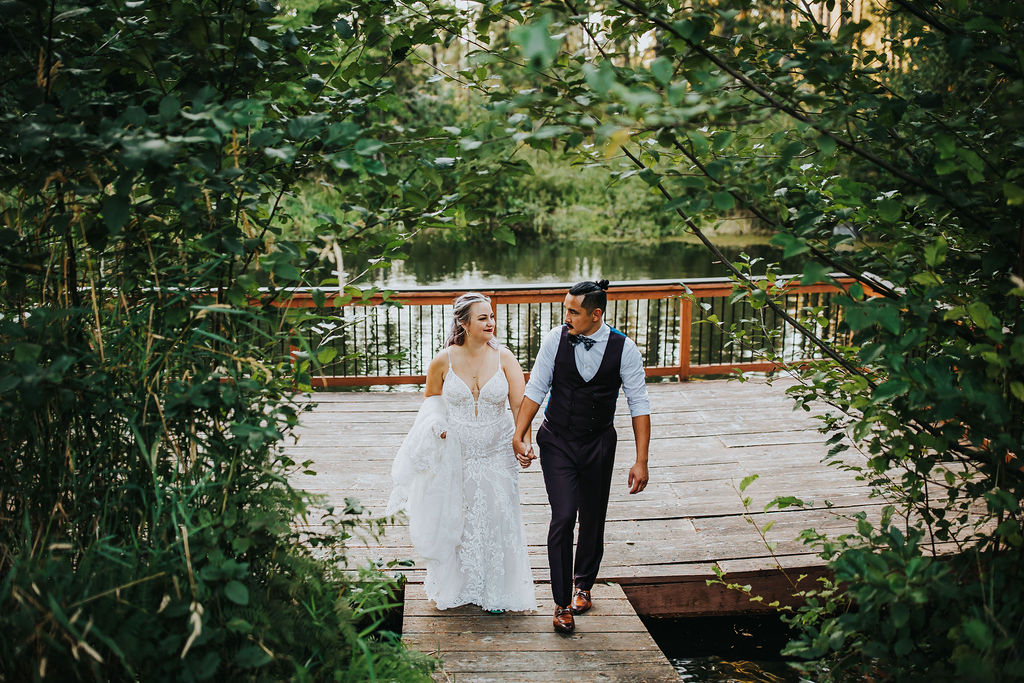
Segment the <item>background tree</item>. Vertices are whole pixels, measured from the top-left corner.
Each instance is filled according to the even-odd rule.
[[[0,127],[0,400],[0,630],[0,671],[10,679],[184,680],[270,678],[355,680],[424,678],[430,666],[379,629],[397,585],[383,573],[344,571],[344,539],[365,527],[355,501],[344,510],[320,510],[310,496],[289,487],[287,475],[299,468],[278,447],[297,422],[313,356],[297,364],[282,350],[305,342],[290,331],[304,322],[274,306],[288,284],[325,284],[339,301],[362,295],[336,273],[359,247],[385,255],[395,241],[448,212],[458,173],[393,175],[406,156],[440,157],[445,141],[418,140],[402,149],[391,146],[386,112],[396,84],[390,76],[412,46],[438,40],[431,29],[396,6],[356,2],[321,3],[286,15],[269,2],[186,0],[162,3],[52,0],[0,4]],[[300,181],[313,177],[326,184],[352,179],[343,205],[315,227],[315,243],[285,234],[284,200]],[[315,522],[324,532],[298,533],[304,522]]]
[[[494,24],[496,14],[514,23],[512,48],[494,50],[501,60],[519,60],[532,75],[529,89],[486,88],[485,78],[474,83],[531,145],[573,153],[616,174],[636,173],[670,213],[720,257],[701,225],[717,215],[743,207],[773,229],[786,257],[803,255],[802,283],[829,282],[834,271],[859,280],[841,300],[852,345],[840,348],[817,340],[827,361],[796,371],[804,382],[792,391],[801,406],[823,401],[832,407],[824,419],[840,466],[854,467],[893,504],[879,520],[860,519],[857,534],[833,540],[808,532],[843,583],[828,585],[795,620],[804,630],[789,652],[823,662],[818,676],[852,676],[1010,678],[1022,675],[1021,453],[1024,442],[1024,341],[1020,329],[1024,276],[1024,202],[1020,116],[1022,12],[1013,4],[887,2],[854,17],[846,5],[793,3],[617,1],[613,2],[546,2],[523,7],[488,6],[467,25]],[[775,274],[752,278],[749,263],[725,264],[756,311],[780,310],[776,300],[785,287]],[[792,323],[816,340],[820,311],[807,311]]]

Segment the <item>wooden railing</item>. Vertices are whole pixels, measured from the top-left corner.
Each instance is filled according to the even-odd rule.
[[[618,282],[609,287],[606,321],[632,338],[643,354],[648,377],[677,377],[682,380],[695,376],[725,374],[735,371],[766,371],[776,365],[757,358],[761,343],[736,342],[727,330],[732,325],[742,326],[763,342],[767,331],[775,331],[773,346],[784,362],[796,362],[820,357],[808,341],[766,308],[756,315],[745,298],[732,303],[733,286],[726,278]],[[324,307],[318,307],[311,292],[297,291],[277,305],[294,308],[319,308],[313,321],[298,322],[297,332],[306,336],[309,346],[324,359],[324,374],[313,378],[314,387],[422,384],[428,362],[441,348],[450,324],[453,300],[464,288],[421,288],[377,294],[363,301],[332,308],[330,294]],[[474,290],[489,296],[498,321],[498,340],[514,352],[526,371],[530,370],[545,332],[562,322],[562,304],[569,284],[505,286]],[[840,313],[830,298],[840,290],[830,285],[802,286],[794,283],[784,297],[785,308],[792,313],[807,307],[820,308],[815,332],[824,339],[835,338]],[[853,281],[839,279],[844,288]]]

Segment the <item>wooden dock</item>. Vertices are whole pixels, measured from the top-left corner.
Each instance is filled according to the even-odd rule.
[[[549,513],[539,465],[521,472],[522,506],[539,604],[536,614],[492,616],[470,607],[439,613],[422,595],[423,570],[415,564],[409,568],[404,637],[412,646],[442,655],[445,671],[461,680],[536,680],[555,672],[578,671],[581,680],[678,680],[636,616],[669,617],[750,612],[766,609],[737,592],[706,585],[715,565],[770,599],[785,598],[793,591],[777,563],[797,574],[821,574],[821,560],[795,537],[808,526],[837,533],[855,526],[844,515],[881,507],[855,475],[820,463],[828,452],[815,418],[794,408],[784,392],[791,380],[737,382],[719,380],[650,384],[653,424],[649,487],[641,494],[628,496],[625,478],[635,456],[624,399],[615,418],[620,440],[606,531],[606,549],[599,579],[603,584],[595,588],[595,610],[578,619],[578,633],[568,639],[550,631],[551,598],[547,582],[546,537]],[[398,391],[315,394],[316,408],[303,416],[297,444],[286,448],[295,461],[313,460],[317,476],[296,476],[295,486],[322,493],[336,506],[354,496],[373,513],[381,513],[390,492],[390,463],[419,406],[421,394]],[[393,526],[381,541],[348,543],[350,561],[416,559],[405,526]],[[742,497],[750,496],[757,523],[775,522],[767,539],[776,546],[772,555],[745,514]],[[811,503],[804,508],[760,513],[770,499],[789,494]],[[760,476],[741,496],[738,484],[752,473]]]

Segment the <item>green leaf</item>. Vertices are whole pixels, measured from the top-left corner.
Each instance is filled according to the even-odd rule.
[[[698,43],[708,36],[711,31],[714,27],[712,20],[707,16],[697,14],[688,19],[675,22],[672,27],[681,37],[693,43]]]
[[[1017,206],[1024,205],[1024,189],[1013,183],[1009,182],[1004,182],[1002,188],[1004,194],[1006,198],[1007,205],[1012,206]]]
[[[717,191],[712,196],[712,200],[715,207],[721,211],[729,211],[735,208],[735,198],[731,193],[724,191]]]
[[[653,187],[657,187],[661,181],[661,175],[648,168],[646,168],[640,171],[639,176],[644,182]]]
[[[759,478],[759,474],[753,474],[744,478],[741,482],[738,489],[742,492],[752,483]]]
[[[810,245],[804,239],[785,233],[778,233],[771,238],[771,243],[783,248],[782,259],[788,259],[806,252],[810,251]]]
[[[538,69],[548,67],[554,60],[558,53],[561,39],[556,40],[549,34],[548,27],[552,21],[551,16],[546,16],[536,23],[516,28],[510,34],[513,41],[519,45],[523,55],[533,67]]]
[[[940,157],[944,159],[952,158],[956,154],[955,140],[947,134],[943,133],[939,133],[932,139],[940,153]]]
[[[731,131],[718,131],[713,137],[713,149],[717,152],[723,152],[735,138],[735,134]]]
[[[127,222],[130,211],[130,203],[126,197],[119,195],[114,195],[106,199],[103,204],[102,211],[104,223],[112,235],[116,235],[120,233],[122,229]]]
[[[354,36],[354,32],[350,23],[344,19],[339,19],[334,22],[335,30],[340,38],[347,39]]]
[[[596,92],[603,95],[609,91],[616,81],[615,73],[611,64],[607,61],[602,61],[598,66],[588,63],[584,64],[582,68],[588,85]]]
[[[833,279],[828,275],[828,270],[821,264],[815,261],[810,261],[805,264],[802,272],[801,285],[810,285],[822,282],[828,282]]]
[[[658,57],[650,64],[650,71],[656,80],[663,85],[669,85],[673,74],[673,66],[671,61],[664,57]]]
[[[20,342],[14,345],[14,358],[15,362],[35,362],[41,354],[42,346],[38,344],[26,342]]]
[[[1024,382],[1018,381],[1012,381],[1010,384],[1010,388],[1013,395],[1020,401],[1024,402]]]
[[[878,212],[881,219],[888,222],[895,222],[901,217],[903,208],[902,204],[896,200],[887,198],[879,201],[877,205]]]
[[[834,155],[836,148],[836,142],[832,137],[823,135],[817,138],[816,143],[820,153],[824,156],[828,157]]]
[[[317,355],[317,359],[320,364],[323,365],[330,363],[338,354],[338,349],[334,347],[327,347],[320,350]]]
[[[516,243],[516,237],[513,231],[508,226],[502,225],[496,228],[492,233],[495,239],[502,241],[514,246]]]
[[[1000,322],[992,313],[990,308],[984,301],[975,301],[967,305],[967,311],[973,322],[983,329],[997,326]]]
[[[268,53],[271,47],[269,43],[255,36],[250,35],[248,38],[248,42],[257,50],[263,53]]]
[[[279,261],[274,263],[273,268],[273,273],[278,277],[287,280],[299,280],[300,274],[295,265],[285,261]]]
[[[235,579],[227,583],[224,588],[224,592],[226,597],[233,602],[239,605],[244,606],[249,604],[249,589],[243,584]]]
[[[913,642],[910,638],[902,637],[895,642],[894,651],[897,656],[903,657],[910,653],[913,648]]]
[[[947,242],[944,237],[940,236],[932,244],[926,245],[924,249],[925,261],[929,267],[935,267],[941,264],[945,261],[948,248]]]
[[[178,115],[181,109],[179,100],[176,95],[170,94],[162,98],[158,108],[159,118],[164,122],[168,122]]]
[[[271,657],[263,649],[256,645],[249,645],[238,651],[235,656],[235,663],[242,668],[257,668],[271,661]]]
[[[873,313],[876,321],[879,325],[893,334],[897,334],[901,331],[901,326],[899,318],[899,310],[893,306],[879,306],[874,309]]]
[[[687,131],[687,135],[694,147],[695,152],[699,155],[706,154],[710,149],[710,145],[706,136],[700,131],[697,130]]]
[[[385,146],[384,142],[378,140],[367,138],[361,138],[356,141],[354,149],[357,154],[364,156],[369,156],[374,154],[381,150]]]
[[[970,168],[980,173],[984,167],[984,163],[979,155],[972,150],[960,147],[956,150],[957,156],[967,163]]]
[[[226,626],[229,630],[237,632],[246,633],[251,632],[253,628],[252,624],[244,619],[238,617],[234,617],[227,622]]]
[[[983,651],[987,650],[992,646],[993,640],[991,631],[985,623],[980,620],[976,619],[968,619],[963,622],[961,627],[964,634],[974,647]]]
[[[873,403],[877,403],[890,400],[895,397],[905,394],[909,391],[909,384],[903,380],[891,379],[877,386],[872,393],[872,399]]]

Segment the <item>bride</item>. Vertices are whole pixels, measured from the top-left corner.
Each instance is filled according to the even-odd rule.
[[[425,592],[440,610],[473,603],[491,612],[534,610],[536,601],[520,509],[517,463],[512,445],[515,418],[524,394],[525,383],[522,369],[512,352],[499,346],[495,337],[495,317],[488,297],[471,291],[455,299],[451,330],[443,350],[429,363],[425,396],[414,425],[399,450],[392,468],[393,490],[386,514],[404,510],[408,514],[410,535],[417,552],[426,562]]]

